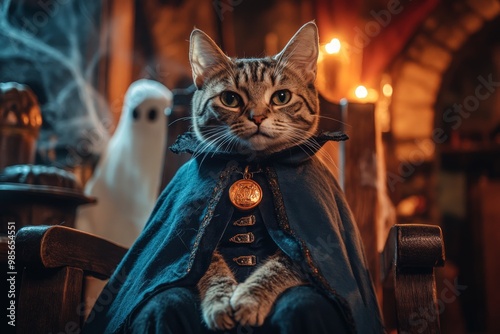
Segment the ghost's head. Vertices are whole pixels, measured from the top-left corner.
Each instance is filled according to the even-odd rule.
[[[173,96],[169,89],[160,83],[155,81],[145,79],[141,79],[132,83],[127,91],[119,124],[117,129],[122,131],[126,130],[131,131],[130,135],[138,136],[155,136],[166,132],[166,118],[170,113],[170,109],[172,105]]]

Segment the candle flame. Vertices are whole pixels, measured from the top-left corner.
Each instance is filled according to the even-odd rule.
[[[325,45],[325,49],[328,54],[336,54],[340,52],[341,47],[341,43],[339,39],[335,38],[333,38],[330,42]]]
[[[382,88],[383,95],[387,97],[392,96],[393,90],[392,86],[389,84],[384,84]]]
[[[368,95],[368,91],[366,87],[362,85],[360,85],[356,87],[355,92],[355,96],[360,99],[363,99],[367,97]]]

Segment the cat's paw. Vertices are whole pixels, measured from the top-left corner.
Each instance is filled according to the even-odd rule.
[[[233,312],[232,307],[230,303],[230,295],[217,298],[205,298],[201,305],[203,319],[208,328],[212,330],[228,330],[232,329],[235,325],[235,321],[233,319]]]
[[[261,326],[264,322],[272,307],[273,302],[264,298],[258,298],[252,294],[244,284],[240,284],[236,289],[233,294],[230,301],[233,311],[233,317],[240,325],[245,326],[249,325],[252,326]]]

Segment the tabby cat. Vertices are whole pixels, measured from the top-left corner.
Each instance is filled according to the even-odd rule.
[[[198,149],[203,152],[208,148],[219,151],[251,151],[258,157],[263,157],[303,143],[316,133],[319,117],[318,95],[314,85],[318,52],[318,34],[316,25],[310,21],[299,30],[280,53],[272,57],[252,59],[232,59],[226,56],[214,42],[201,30],[193,30],[190,41],[190,60],[195,84],[198,88],[192,102],[194,131],[203,146]],[[244,281],[238,282],[222,255],[216,250],[208,269],[197,285],[200,294],[203,319],[210,329],[231,329],[238,323],[243,326],[261,326],[268,315],[277,297],[288,288],[306,283],[306,276],[279,250],[253,271]]]
[[[318,33],[315,23],[307,23],[295,34],[282,52],[273,57],[257,59],[229,59],[203,31],[195,30],[191,34],[190,57],[196,90],[192,101],[194,131],[181,135],[170,149],[175,153],[189,153],[195,156],[180,168],[160,196],[144,230],[119,265],[98,299],[84,328],[85,333],[150,333],[183,334],[236,333],[282,334],[385,333],[356,225],[338,183],[316,154],[324,143],[333,140],[346,140],[342,133],[323,132],[316,134],[318,123],[318,98],[314,85],[318,52]]]

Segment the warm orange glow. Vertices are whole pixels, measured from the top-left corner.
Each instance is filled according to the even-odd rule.
[[[384,84],[382,88],[382,93],[383,91],[384,96],[388,97],[392,96],[393,90],[392,86],[391,85],[387,83],[388,84]]]
[[[341,47],[341,43],[339,39],[335,38],[333,38],[330,42],[325,45],[325,49],[328,54],[336,54],[340,52]]]
[[[361,85],[357,87],[356,86],[355,92],[355,96],[360,99],[363,99],[367,97],[368,95],[368,91],[366,87],[362,85]]]

